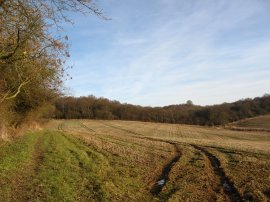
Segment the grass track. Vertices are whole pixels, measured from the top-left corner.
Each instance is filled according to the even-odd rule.
[[[6,145],[1,148],[0,175],[1,190],[0,197],[5,201],[54,201],[59,200],[70,201],[95,199],[99,201],[105,201],[107,196],[105,192],[100,185],[102,180],[98,177],[99,169],[106,170],[106,162],[102,155],[91,150],[74,138],[66,136],[58,132],[46,132],[42,133],[28,134],[12,143]]]

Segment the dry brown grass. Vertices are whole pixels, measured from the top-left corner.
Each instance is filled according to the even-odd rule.
[[[118,134],[129,135],[129,136],[134,135],[154,138],[178,142],[181,143],[197,144],[209,146],[217,146],[234,149],[243,150],[251,150],[255,152],[259,152],[270,153],[270,134],[263,132],[252,132],[234,131],[218,128],[203,127],[199,126],[195,126],[172,124],[148,123],[143,122],[121,121],[86,121],[88,126],[94,129],[97,127],[99,131],[104,131],[102,132],[108,133],[111,131],[118,131]],[[134,133],[129,133],[120,129],[133,132]],[[105,125],[111,125],[112,127],[108,127]],[[116,127],[121,128],[121,129],[114,128]]]
[[[248,128],[255,129],[266,129],[270,130],[270,115],[265,115],[263,116],[259,116],[242,120],[236,122],[230,125],[238,127]]]
[[[52,121],[47,127],[67,131],[95,147],[98,151],[112,154],[115,158],[115,162],[121,162],[121,166],[130,172],[136,170],[136,179],[138,178],[141,185],[140,192],[150,200],[189,201],[229,201],[229,194],[224,192],[224,189],[220,183],[220,176],[216,173],[207,156],[202,152],[191,145],[199,145],[219,159],[222,168],[225,172],[227,177],[232,181],[242,197],[248,199],[252,198],[259,201],[265,201],[269,200],[270,185],[270,134],[263,132],[251,132],[235,131],[217,128],[183,125],[151,123],[128,121],[75,120],[65,121]],[[182,152],[181,158],[172,168],[169,175],[169,179],[162,191],[156,198],[148,192],[160,175],[162,169],[174,155],[174,148],[169,142],[177,143]],[[125,173],[127,179],[132,179],[132,175]]]

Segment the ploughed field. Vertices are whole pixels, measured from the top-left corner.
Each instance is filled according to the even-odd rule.
[[[14,140],[0,144],[0,201],[270,201],[270,133],[265,131],[238,131],[196,126],[140,122],[124,121],[75,120],[55,120],[48,123],[44,129],[37,132],[31,132]]]

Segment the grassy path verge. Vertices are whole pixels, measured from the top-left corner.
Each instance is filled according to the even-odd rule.
[[[8,143],[0,147],[0,187],[1,185],[0,194],[0,201],[12,201],[13,197],[12,194],[14,185],[18,184],[20,187],[21,181],[21,176],[17,174],[22,171],[28,165],[31,160],[34,150],[34,146],[37,141],[38,137],[37,135],[30,134],[22,138],[18,139],[14,142]]]
[[[128,162],[120,156],[116,156],[105,151],[97,149],[78,138],[60,131],[41,131],[43,132],[29,133],[24,136],[4,145],[0,149],[0,201],[121,201],[125,200],[132,201],[148,201],[152,199],[149,193],[141,191],[143,185],[140,174],[134,162]]]
[[[88,147],[82,144],[78,139],[67,136],[59,132],[45,132],[41,133],[29,134],[13,142],[3,146],[0,150],[0,183],[1,187],[0,194],[0,201],[94,201],[106,201],[108,196],[101,185],[103,181],[101,172],[106,172],[107,162],[105,158],[99,153],[92,150]]]

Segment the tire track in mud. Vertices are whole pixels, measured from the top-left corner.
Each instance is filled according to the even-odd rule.
[[[171,170],[175,164],[180,158],[181,156],[181,152],[176,143],[169,143],[172,144],[174,146],[175,152],[174,157],[163,167],[162,172],[160,176],[153,186],[152,187],[150,191],[152,195],[158,195],[162,190],[164,186],[165,186],[169,179],[169,175]]]
[[[145,140],[160,142],[167,143],[173,146],[174,148],[174,154],[172,158],[163,166],[162,171],[160,175],[150,190],[150,193],[155,196],[158,196],[161,191],[168,181],[170,172],[173,167],[180,158],[182,154],[179,148],[175,142],[171,141],[164,140],[155,138],[147,137],[146,137],[142,134],[132,131],[116,126],[108,124],[103,123],[104,125],[120,130],[133,134],[132,138],[133,137],[134,137],[138,139],[147,139]]]
[[[225,194],[229,197],[232,202],[239,202],[244,201],[236,187],[235,187],[233,182],[229,178],[226,174],[224,170],[221,166],[220,160],[214,155],[202,147],[195,145],[191,145],[192,147],[206,155],[206,156],[209,160],[211,164],[212,168],[214,172],[218,177],[220,179],[220,183]]]

